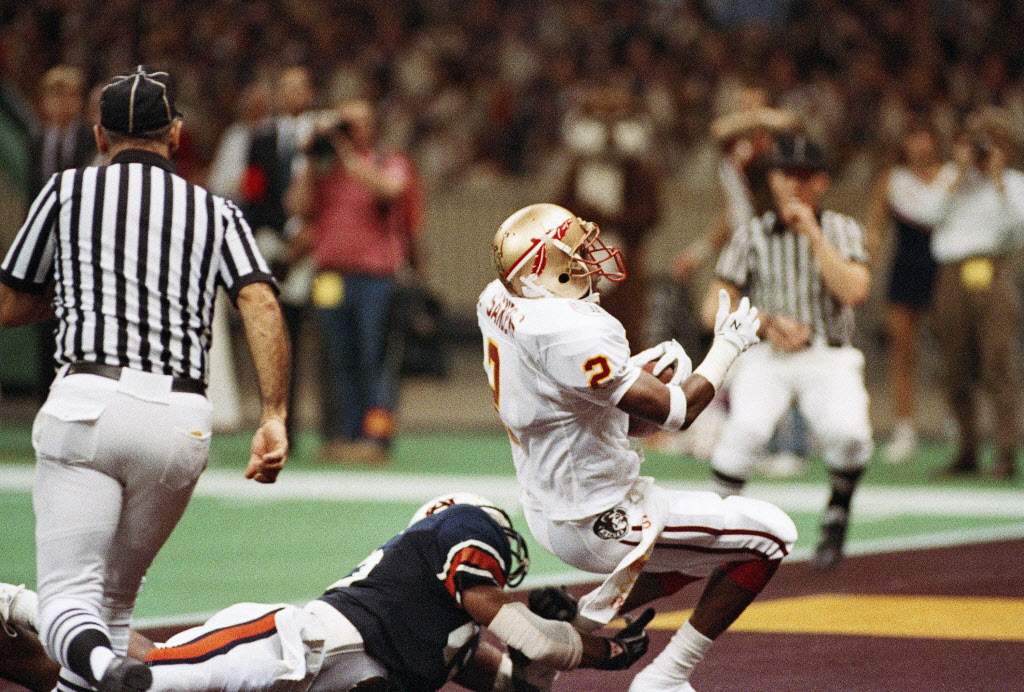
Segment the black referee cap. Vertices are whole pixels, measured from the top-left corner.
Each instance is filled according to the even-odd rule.
[[[170,74],[145,65],[140,65],[134,70],[115,76],[104,86],[100,101],[100,125],[107,130],[126,135],[138,135],[165,127],[180,115],[174,104],[174,85]]]
[[[827,171],[827,163],[822,149],[815,143],[804,135],[787,133],[779,135],[776,139],[769,162],[769,167],[779,169],[812,172]]]

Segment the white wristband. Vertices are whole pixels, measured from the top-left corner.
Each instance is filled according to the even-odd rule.
[[[709,381],[717,392],[720,388],[725,378],[728,369],[741,352],[740,347],[727,339],[718,336],[714,340],[710,349],[702,363],[694,370],[694,374],[699,374]]]
[[[679,385],[668,386],[670,397],[670,410],[667,419],[661,426],[662,429],[668,431],[680,431],[685,423],[687,411],[687,402],[685,394]]]

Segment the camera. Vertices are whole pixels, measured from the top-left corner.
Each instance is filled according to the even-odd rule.
[[[350,137],[352,128],[351,122],[342,120],[337,122],[327,129],[319,131],[314,135],[305,149],[305,153],[316,162],[329,162],[339,155],[334,146],[333,137],[339,135]]]

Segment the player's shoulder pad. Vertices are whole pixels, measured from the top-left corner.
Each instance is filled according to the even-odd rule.
[[[427,519],[435,520],[433,527],[437,530],[439,537],[454,543],[467,540],[476,540],[487,543],[498,549],[503,554],[508,551],[507,541],[501,527],[482,509],[474,505],[461,504],[455,505]]]
[[[525,312],[526,316],[518,328],[519,332],[537,334],[565,334],[593,333],[598,330],[621,328],[621,324],[598,304],[577,299],[557,298],[530,299]]]

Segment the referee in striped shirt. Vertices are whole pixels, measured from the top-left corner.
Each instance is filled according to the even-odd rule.
[[[870,278],[862,230],[854,219],[819,207],[830,181],[822,151],[802,134],[779,136],[770,163],[768,179],[774,209],[738,228],[720,256],[703,315],[713,324],[719,289],[725,289],[736,301],[745,294],[760,309],[762,341],[737,361],[729,391],[730,410],[712,459],[715,487],[722,496],[740,492],[780,419],[795,401],[822,446],[830,475],[831,491],[813,564],[822,569],[832,569],[842,558],[852,494],[873,451],[862,353],[851,345],[854,325],[853,310],[868,297]]]
[[[150,669],[126,657],[130,615],[144,574],[183,513],[210,451],[211,407],[205,393],[215,290],[222,285],[239,308],[255,364],[262,401],[262,421],[253,439],[246,478],[273,484],[288,455],[285,427],[290,351],[272,277],[237,207],[175,175],[170,159],[180,140],[181,119],[174,105],[173,82],[167,73],[142,66],[110,80],[101,94],[101,123],[94,129],[98,147],[111,164],[70,170],[53,175],[28,210],[28,216],[0,268],[0,324],[8,328],[57,316],[57,377],[32,429],[38,465],[33,496],[36,524],[40,635],[51,658],[63,665],[57,690],[144,690],[150,686]]]

